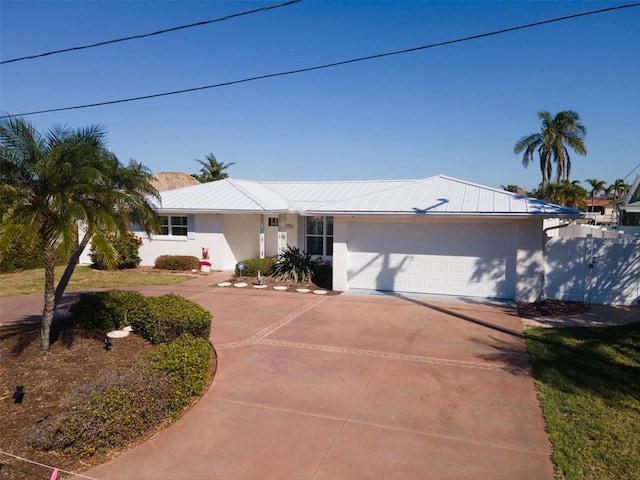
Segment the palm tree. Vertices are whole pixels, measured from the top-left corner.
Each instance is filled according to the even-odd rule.
[[[555,183],[548,183],[544,191],[543,199],[553,203],[583,210],[586,209],[586,203],[587,191],[583,187],[579,185],[579,181],[570,182],[566,181]]]
[[[626,195],[630,189],[630,185],[626,183],[623,179],[616,179],[615,182],[607,187],[606,192],[607,196],[613,199],[622,197]]]
[[[149,202],[149,195],[158,197],[150,181],[152,174],[134,160],[125,168],[106,147],[106,131],[101,125],[73,130],[58,126],[41,135],[30,122],[11,117],[0,122],[0,176],[3,186],[0,202],[3,219],[0,229],[0,250],[4,250],[19,234],[21,241],[29,242],[36,236],[42,240],[45,271],[44,306],[41,327],[41,344],[44,350],[50,347],[50,330],[55,310],[83,250],[93,239],[93,247],[108,259],[114,259],[114,250],[109,240],[110,235],[117,239],[126,234],[132,221],[151,232],[159,226],[159,219]],[[57,288],[54,281],[55,255],[57,251],[69,251],[77,240],[77,222],[84,223],[85,234],[75,248]]]
[[[593,212],[595,197],[598,193],[606,191],[606,182],[595,179],[590,178],[585,180],[591,187],[591,191],[590,191],[589,195],[591,199],[591,211]]]
[[[202,165],[202,167],[198,173],[191,175],[202,183],[205,183],[222,179],[229,177],[225,170],[236,163],[231,162],[227,164],[218,162],[214,155],[210,153],[205,156],[205,160],[196,159],[196,161]]]
[[[544,190],[552,174],[552,161],[556,163],[556,182],[569,181],[571,166],[571,159],[569,153],[569,148],[581,155],[586,155],[586,148],[584,142],[584,138],[586,134],[586,129],[580,122],[580,116],[575,111],[568,110],[559,112],[554,118],[546,111],[539,111],[537,115],[542,122],[540,133],[533,133],[520,139],[514,147],[514,153],[519,154],[524,152],[522,162],[525,168],[532,162],[536,151],[539,157],[542,176],[542,190]]]

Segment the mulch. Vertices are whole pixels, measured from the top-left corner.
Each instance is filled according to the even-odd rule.
[[[540,302],[528,303],[517,302],[517,310],[520,317],[529,319],[543,317],[563,317],[585,313],[591,309],[590,305],[583,302],[555,300],[545,300]]]

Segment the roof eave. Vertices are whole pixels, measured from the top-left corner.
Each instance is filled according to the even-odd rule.
[[[584,213],[547,213],[543,212],[535,213],[516,213],[494,212],[411,212],[401,211],[397,212],[361,211],[306,211],[299,214],[303,216],[352,216],[356,215],[369,216],[396,216],[445,217],[468,218],[483,218],[520,219],[547,219],[551,218],[570,219],[579,219],[584,217]]]

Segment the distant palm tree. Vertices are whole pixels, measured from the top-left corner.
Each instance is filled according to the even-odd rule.
[[[542,190],[544,190],[552,174],[552,161],[556,163],[556,182],[569,181],[571,166],[571,160],[568,148],[570,148],[580,155],[586,155],[586,148],[584,142],[584,138],[586,134],[586,129],[580,122],[579,113],[569,110],[559,112],[554,118],[548,111],[539,111],[537,115],[542,122],[540,133],[533,133],[520,139],[514,147],[514,153],[519,154],[524,152],[522,162],[525,168],[532,162],[536,151],[539,157],[542,176]]]
[[[210,153],[205,156],[205,160],[196,159],[196,161],[202,165],[202,167],[198,173],[191,175],[202,183],[211,182],[229,177],[225,170],[236,163],[231,162],[227,164],[218,162],[214,155]]]
[[[608,197],[613,199],[622,197],[626,195],[630,189],[630,185],[626,183],[623,179],[616,179],[615,182],[607,187],[606,194]]]
[[[606,182],[595,179],[590,178],[585,180],[591,187],[591,191],[590,191],[589,195],[591,199],[591,211],[593,211],[594,204],[595,198],[600,192],[606,192]]]
[[[548,183],[544,191],[543,199],[557,204],[579,209],[585,210],[586,206],[587,190],[580,186],[578,181],[571,182],[563,181],[564,182],[552,183]]]

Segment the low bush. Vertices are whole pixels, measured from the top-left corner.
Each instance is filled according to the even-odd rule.
[[[272,268],[275,263],[275,258],[267,257],[269,258],[253,258],[242,261],[244,265],[244,269],[241,274],[236,265],[235,272],[236,276],[257,277],[259,270],[262,275],[269,275]]]
[[[190,271],[194,269],[198,269],[200,260],[194,256],[167,255],[163,255],[156,258],[155,263],[155,268],[169,270]]]
[[[139,256],[139,248],[143,241],[132,232],[128,232],[126,237],[118,239],[110,238],[116,252],[116,257],[113,264],[108,263],[105,255],[101,253],[97,253],[92,247],[90,252],[90,256],[92,260],[92,266],[97,269],[102,270],[118,269],[119,270],[131,268],[135,268],[140,265],[141,259]]]
[[[321,264],[321,260],[313,259],[312,255],[305,252],[296,247],[288,246],[285,250],[280,253],[270,273],[275,277],[287,280],[292,280],[296,282],[311,282],[317,267]]]
[[[184,334],[173,341],[159,346],[145,355],[152,368],[168,378],[170,387],[170,397],[168,401],[169,408],[174,418],[191,402],[192,398],[200,395],[207,382],[209,371],[209,364],[212,348],[208,340],[196,337],[189,334]]]
[[[136,439],[149,433],[169,417],[172,394],[170,391],[173,381],[158,368],[152,367],[150,363],[143,362],[124,372],[117,371],[105,372],[94,382],[73,392],[73,398],[64,412],[52,418],[36,424],[27,434],[29,442],[36,447],[48,450],[58,450],[70,455],[86,457],[111,448],[120,448],[128,445]]]
[[[148,298],[139,293],[119,290],[112,290],[108,291],[81,293],[78,301],[71,306],[70,313],[74,325],[82,328],[104,330],[110,330],[119,329],[128,325],[135,325],[147,321],[153,314],[150,303]]]
[[[150,315],[137,317],[131,322],[137,334],[154,344],[167,343],[186,333],[207,339],[210,331],[212,314],[195,302],[174,294],[147,298],[151,311]]]

